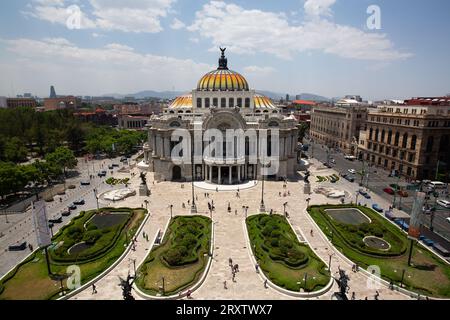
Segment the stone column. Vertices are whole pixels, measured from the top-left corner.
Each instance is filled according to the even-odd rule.
[[[241,180],[241,172],[242,166],[239,166],[237,167],[238,171],[237,169],[238,173],[238,181],[240,184]]]
[[[221,184],[221,166],[218,166],[218,184]]]
[[[164,137],[164,157],[166,158],[170,158],[170,154],[171,154],[169,138],[168,137]]]
[[[233,166],[229,166],[229,183],[231,186],[232,182],[232,172]]]
[[[209,166],[209,182],[212,182],[212,166]]]

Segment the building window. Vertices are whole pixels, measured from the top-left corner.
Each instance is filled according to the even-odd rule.
[[[379,131],[380,130],[376,129],[375,134],[375,141],[378,141]]]
[[[413,135],[411,139],[411,150],[416,150],[416,148],[417,136],[415,135]]]
[[[392,155],[393,157],[397,157],[398,153],[399,152],[395,149],[393,149]]]
[[[428,137],[426,148],[426,152],[432,152],[434,140],[434,138],[435,137],[432,136]]]
[[[384,143],[385,137],[385,131],[383,128],[381,135],[381,142]]]
[[[413,168],[409,167],[407,169],[407,175],[410,176],[412,175],[412,169]]]
[[[407,145],[408,135],[406,132],[403,136],[402,146],[403,148],[407,148]]]
[[[221,108],[226,108],[226,98],[221,98]]]
[[[250,108],[250,98],[245,98],[245,108]]]
[[[392,140],[392,131],[390,130],[389,129],[388,136],[387,144],[391,144]]]
[[[412,153],[410,153],[408,159],[409,162],[414,162],[415,155]]]
[[[373,136],[373,130],[374,129],[370,128],[369,136],[369,140],[372,140]]]
[[[399,142],[399,132],[396,132],[395,136],[394,145],[397,146],[398,146]]]
[[[388,165],[388,161],[386,158],[384,161],[384,166],[386,169]]]
[[[242,98],[237,98],[237,106],[241,108],[242,108]]]
[[[213,98],[213,105],[214,107],[218,107],[218,98]]]
[[[210,98],[205,98],[205,108],[210,108]]]
[[[201,98],[197,98],[197,108],[202,108],[202,99]]]
[[[229,107],[235,107],[234,102],[234,98],[229,98]]]

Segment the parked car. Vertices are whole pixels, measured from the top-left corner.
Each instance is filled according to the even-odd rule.
[[[358,189],[360,190],[358,192],[367,199],[370,199],[371,198],[370,194],[362,189]]]
[[[109,165],[108,167],[111,171],[112,169],[113,171],[114,167],[113,165]]]
[[[392,190],[394,189],[388,188],[384,188],[383,191],[391,195],[393,195],[396,193]]]
[[[80,182],[81,186],[85,186],[90,185],[90,181],[82,181]]]
[[[348,169],[348,172],[352,174],[356,174],[356,171],[353,169]]]
[[[336,164],[336,163],[335,159],[332,159],[330,160],[332,164]]]
[[[79,199],[81,200],[74,201],[74,203],[72,204],[77,205],[84,205],[85,204],[85,200],[83,199]]]
[[[98,173],[98,176],[101,177],[105,177],[106,175],[106,171],[102,171]]]
[[[442,199],[438,199],[436,202],[436,203],[445,208],[450,208],[450,201]]]
[[[344,177],[344,179],[348,180],[350,182],[354,182],[354,180],[355,180],[353,176],[347,175],[342,176]]]
[[[67,209],[72,210],[76,210],[77,208],[78,207],[74,204],[71,205],[67,207],[69,208]]]
[[[113,169],[115,167],[120,167],[119,164],[114,163],[115,164],[112,164]]]
[[[48,222],[53,224],[62,223],[62,216],[59,217],[50,219],[49,218]]]
[[[70,216],[70,211],[63,211],[61,214],[61,216],[65,217]]]
[[[445,219],[449,224],[450,222],[450,217],[448,217]]]
[[[378,212],[381,212],[379,213],[383,212],[383,210],[379,205],[375,203],[375,204],[372,205],[372,208]]]

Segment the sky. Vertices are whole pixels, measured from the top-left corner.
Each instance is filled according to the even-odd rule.
[[[360,95],[367,100],[390,99],[402,99],[417,96],[442,96],[450,93],[450,0],[229,0],[223,1],[187,0],[16,0],[0,2],[0,95],[12,97],[27,92],[43,97],[48,97],[51,85],[55,86],[57,94],[90,95],[95,96],[112,93],[129,94],[145,90],[166,91],[189,91],[195,88],[202,75],[217,68],[220,47],[226,47],[229,68],[242,74],[253,89],[293,94],[312,93],[328,97],[341,97],[345,95]]]

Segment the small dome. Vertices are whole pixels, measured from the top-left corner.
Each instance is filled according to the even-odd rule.
[[[234,71],[228,69],[227,64],[227,59],[224,53],[226,49],[221,48],[222,54],[219,60],[219,65],[218,69],[210,72],[203,76],[198,83],[197,90],[202,91],[248,91],[249,87],[248,83],[244,77],[238,73]]]
[[[249,87],[248,83],[244,77],[238,73],[227,69],[221,70],[219,69],[208,73],[202,77],[198,83],[197,90],[202,91],[210,91],[212,90],[217,91],[248,91]]]
[[[171,109],[190,108],[192,108],[192,95],[190,94],[182,96],[176,98],[171,104],[169,107]]]

